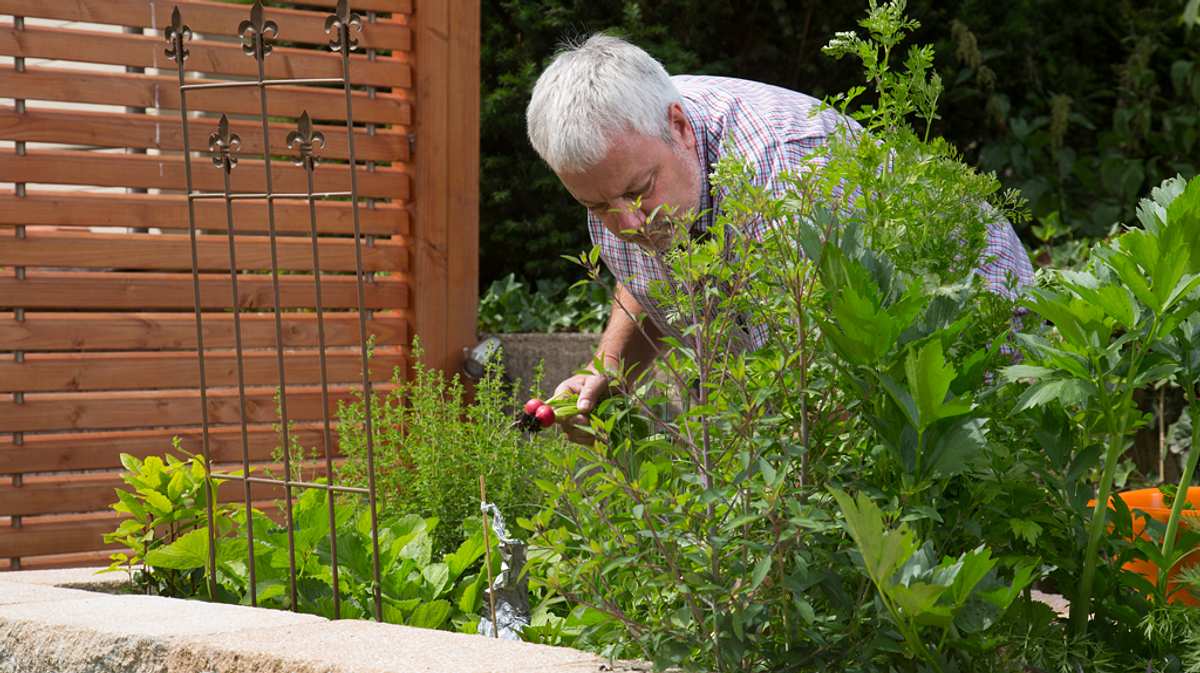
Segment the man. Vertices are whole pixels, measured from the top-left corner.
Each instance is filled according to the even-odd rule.
[[[752,163],[759,178],[769,183],[774,177],[800,166],[805,156],[824,143],[829,136],[858,125],[828,109],[816,112],[821,102],[802,94],[750,81],[713,77],[669,76],[661,64],[640,48],[612,36],[598,35],[561,52],[539,78],[527,109],[527,132],[533,146],[576,200],[586,207],[590,235],[617,282],[611,318],[601,338],[597,356],[608,368],[632,367],[637,371],[649,365],[656,355],[659,337],[680,334],[649,295],[650,284],[665,279],[666,270],[654,252],[669,249],[679,228],[669,221],[670,213],[703,213],[691,230],[705,230],[721,207],[721,195],[712,195],[707,176],[726,150]],[[994,290],[1002,288],[1011,274],[1021,285],[1032,281],[1032,266],[1011,225],[991,227],[983,264],[976,270]],[[608,393],[609,379],[595,370],[566,379],[554,391],[579,393],[578,409],[586,414]],[[584,418],[560,419],[571,438],[585,442],[587,436],[573,427]]]

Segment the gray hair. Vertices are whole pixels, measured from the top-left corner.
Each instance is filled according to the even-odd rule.
[[[556,173],[579,172],[596,165],[606,155],[613,134],[631,130],[649,136],[660,137],[669,142],[671,138],[667,112],[670,105],[680,101],[680,95],[662,65],[642,49],[620,38],[596,33],[581,44],[568,44],[539,77],[526,112],[528,137],[536,151]]]

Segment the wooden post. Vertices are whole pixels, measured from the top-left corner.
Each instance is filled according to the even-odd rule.
[[[425,348],[425,363],[452,372],[460,369],[463,348],[475,342],[478,294],[478,244],[480,80],[480,5],[478,0],[417,0],[414,4],[414,54],[416,83],[414,163],[415,167],[412,298],[415,331]]]

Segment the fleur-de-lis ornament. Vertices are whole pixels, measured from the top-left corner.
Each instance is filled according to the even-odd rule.
[[[209,136],[209,148],[213,153],[212,160],[215,165],[229,171],[236,165],[238,160],[237,155],[241,143],[239,134],[230,132],[228,119],[226,115],[222,114],[216,131]]]
[[[172,13],[171,24],[165,29],[165,38],[169,46],[165,49],[165,53],[168,59],[182,63],[186,60],[190,53],[185,44],[185,40],[190,40],[192,36],[192,31],[187,25],[183,24],[179,9],[176,5]]]
[[[300,155],[295,164],[305,166],[310,170],[315,167],[318,162],[318,157],[314,155],[314,149],[321,149],[325,147],[326,141],[323,132],[313,130],[311,119],[305,110],[298,122],[297,130],[292,132],[287,136],[286,141],[289,148],[297,147]]]
[[[358,44],[357,38],[352,35],[351,30],[362,32],[362,21],[360,16],[350,10],[348,0],[339,0],[334,14],[327,17],[325,24],[325,32],[330,35],[336,28],[337,32],[330,41],[329,46],[333,52],[338,52],[344,49],[348,52],[356,49]]]
[[[242,21],[237,28],[243,42],[242,47],[245,54],[254,56],[260,60],[272,52],[272,46],[268,41],[277,38],[279,33],[278,25],[275,21],[265,20],[263,6],[261,0],[257,0],[251,9],[250,19]]]

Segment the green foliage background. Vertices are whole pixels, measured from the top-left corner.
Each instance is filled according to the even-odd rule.
[[[1033,248],[1039,238],[1061,241],[1103,235],[1114,222],[1132,220],[1135,198],[1174,174],[1196,175],[1200,143],[1200,30],[1185,28],[1180,20],[1185,8],[1182,0],[1094,0],[1082,4],[1065,0],[986,2],[979,0],[913,0],[906,13],[922,23],[913,39],[934,45],[946,91],[934,133],[955,142],[970,163],[998,174],[1005,187],[1020,187],[1030,200],[1034,220],[1019,232]],[[825,3],[814,0],[738,0],[726,3],[691,0],[483,0],[482,65],[481,288],[511,272],[529,281],[550,277],[575,279],[578,270],[559,257],[588,247],[584,215],[533,152],[525,136],[524,109],[534,81],[562,40],[614,29],[650,51],[673,73],[740,76],[792,88],[818,97],[847,88],[854,71],[819,52],[834,32],[853,28],[866,3]]]

